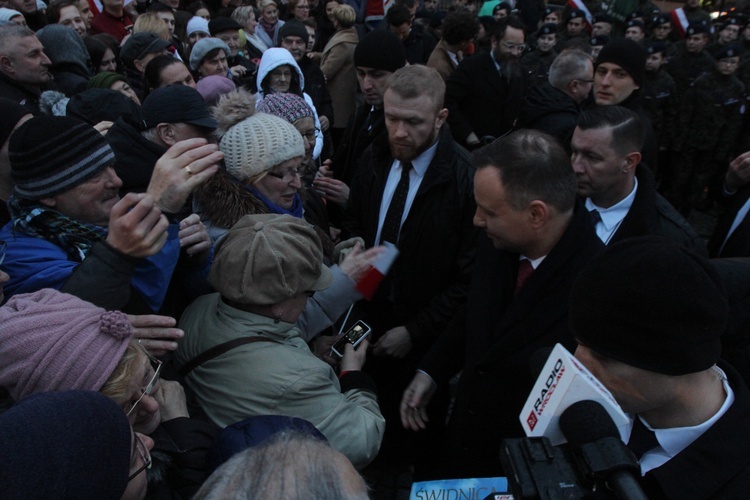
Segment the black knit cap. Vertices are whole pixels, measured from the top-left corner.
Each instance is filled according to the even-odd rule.
[[[309,39],[309,34],[304,24],[296,19],[289,19],[279,30],[279,41],[283,40],[286,36],[293,36],[301,38],[306,44]]]
[[[635,41],[627,39],[614,39],[604,45],[596,59],[595,67],[606,62],[613,63],[619,66],[629,74],[637,85],[642,86],[645,76],[645,65],[647,57],[646,49]]]
[[[226,31],[239,31],[243,27],[238,23],[231,18],[223,17],[217,17],[212,19],[208,24],[210,35],[215,38],[217,34]]]
[[[31,200],[37,200],[63,193],[81,184],[114,163],[114,154],[102,135],[90,125],[70,117],[40,116],[27,121],[12,134],[9,145],[9,156],[11,167],[11,178],[15,186],[14,193],[19,197]]]
[[[673,376],[697,372],[710,368],[720,358],[721,348],[720,337],[726,326],[728,304],[720,277],[707,260],[662,237],[647,236],[628,239],[611,246],[588,264],[575,280],[570,295],[569,322],[571,330],[580,342],[600,354],[638,368]]]
[[[401,41],[392,33],[388,30],[374,30],[363,37],[357,45],[354,52],[354,62],[355,66],[387,71],[394,72],[402,67],[406,66],[406,56],[404,47]]]

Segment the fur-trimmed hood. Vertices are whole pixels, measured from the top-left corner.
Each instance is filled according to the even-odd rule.
[[[229,229],[241,218],[246,215],[268,213],[268,210],[262,202],[235,179],[224,169],[220,170],[194,192],[194,201],[197,205],[204,223],[212,227],[224,229]]]

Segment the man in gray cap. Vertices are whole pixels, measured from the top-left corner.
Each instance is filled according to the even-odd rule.
[[[375,386],[369,376],[361,371],[366,355],[367,339],[355,350],[347,344],[337,377],[332,367],[319,359],[311,352],[301,333],[305,306],[315,292],[327,288],[332,282],[332,272],[324,265],[321,242],[313,227],[303,220],[289,215],[260,214],[246,216],[239,220],[217,245],[215,259],[208,279],[217,292],[201,297],[189,306],[179,322],[186,335],[178,348],[175,359],[202,408],[213,422],[223,427],[250,417],[269,414],[292,415],[309,421],[327,438],[332,447],[344,454],[358,469],[367,465],[378,453],[385,426],[377,401]]]
[[[115,154],[115,170],[122,181],[121,193],[134,192],[144,192],[149,184],[155,164],[168,148],[183,140],[194,138],[209,139],[218,124],[211,115],[205,102],[197,90],[184,85],[171,85],[154,90],[146,99],[141,109],[142,118],[140,123],[133,123],[122,117],[117,120],[106,135],[106,139]]]
[[[639,459],[642,476],[639,481],[648,498],[743,498],[750,487],[750,432],[746,424],[750,416],[750,393],[737,372],[720,358],[728,310],[726,295],[718,274],[707,261],[676,245],[655,236],[627,240],[610,247],[583,269],[574,282],[570,296],[569,323],[578,343],[575,355],[610,391],[625,412],[632,414],[633,424],[629,431],[628,446]]]

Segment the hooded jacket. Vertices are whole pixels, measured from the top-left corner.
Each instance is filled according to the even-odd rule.
[[[92,64],[89,54],[81,37],[70,27],[57,24],[50,24],[37,32],[37,37],[43,45],[45,53],[52,63],[50,70],[59,90],[69,97],[86,90],[88,82],[92,75]]]
[[[275,47],[267,50],[261,59],[257,74],[256,81],[257,92],[256,96],[257,100],[256,104],[260,102],[265,96],[265,92],[262,87],[262,83],[271,71],[280,66],[285,65],[289,65],[298,74],[300,90],[305,88],[305,81],[303,73],[289,51],[283,48]],[[313,110],[316,130],[316,140],[313,152],[313,159],[317,159],[320,155],[323,148],[323,136],[317,111],[310,96],[303,91],[301,96]]]

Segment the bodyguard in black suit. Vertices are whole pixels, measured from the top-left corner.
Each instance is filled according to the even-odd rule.
[[[434,477],[483,477],[504,475],[498,458],[501,439],[524,435],[518,417],[534,383],[529,364],[535,352],[559,342],[572,349],[575,343],[567,323],[569,290],[575,277],[588,261],[605,246],[596,236],[589,215],[576,200],[576,181],[566,152],[553,137],[534,130],[520,130],[475,152],[473,159],[477,168],[474,185],[477,210],[474,221],[486,234],[479,239],[465,314],[459,315],[424,357],[401,402],[401,419],[405,427],[415,430],[427,428],[425,408],[436,389],[461,370],[455,402],[441,449],[441,469],[434,472]]]
[[[524,24],[515,16],[511,16],[498,22],[492,33],[492,51],[472,57],[465,58],[446,82],[446,93],[445,104],[449,111],[448,121],[455,141],[469,148],[477,148],[486,137],[497,138],[511,131],[520,113],[525,90],[519,59],[525,48]]]

